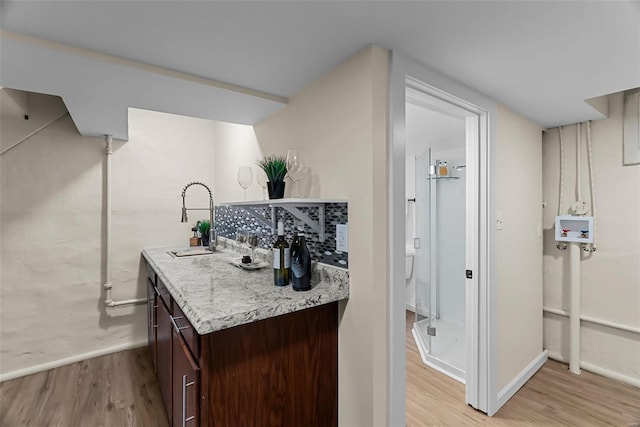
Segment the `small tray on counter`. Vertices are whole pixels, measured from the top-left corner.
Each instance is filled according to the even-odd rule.
[[[250,271],[259,270],[270,265],[266,262],[260,262],[244,263],[239,259],[230,259],[229,262],[230,263],[235,266],[244,270]]]
[[[183,257],[212,254],[213,252],[206,247],[192,247],[192,248],[176,250],[169,251],[169,254],[173,256],[178,258]]]

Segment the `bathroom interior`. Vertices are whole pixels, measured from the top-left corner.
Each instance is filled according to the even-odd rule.
[[[426,103],[423,96],[408,88],[406,107],[406,160],[405,164],[406,218],[406,262],[405,269],[408,321],[412,323],[412,333],[424,364],[461,382],[465,383],[465,278],[463,272],[465,268],[465,213],[466,167],[465,144],[466,125],[464,112]]]

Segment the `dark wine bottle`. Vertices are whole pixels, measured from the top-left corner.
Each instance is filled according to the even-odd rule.
[[[299,232],[295,231],[293,233],[293,237],[292,242],[290,248],[290,254],[292,258],[293,254],[297,252],[299,244],[299,238],[298,233]],[[292,275],[290,270],[290,280],[292,276]]]
[[[274,280],[274,284],[277,286],[287,286],[289,282],[290,252],[289,246],[284,237],[284,225],[282,221],[278,221],[278,236],[273,248],[273,258]]]
[[[291,280],[293,289],[297,291],[306,291],[311,289],[311,256],[305,242],[305,236],[303,232],[299,230],[297,244],[295,248],[291,253]]]

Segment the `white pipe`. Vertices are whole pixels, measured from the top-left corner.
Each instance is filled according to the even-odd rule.
[[[559,195],[558,216],[563,214],[562,210],[563,198],[563,193],[564,171],[565,167],[564,166],[564,145],[563,128],[561,125],[559,128],[560,152],[560,184]]]
[[[570,277],[571,289],[570,330],[570,371],[575,374],[580,374],[580,323],[581,301],[580,288],[581,280],[580,276],[581,272],[580,263],[580,243],[570,243]]]
[[[144,303],[148,302],[146,298],[138,298],[136,299],[131,299],[127,300],[115,301],[106,302],[109,308],[110,307],[115,307],[125,305],[137,304]]]
[[[112,135],[105,135],[105,166],[106,170],[105,177],[105,208],[106,212],[105,225],[105,245],[106,249],[105,260],[105,266],[106,270],[105,275],[105,282],[104,287],[106,290],[106,294],[105,305],[110,306],[114,303],[111,297],[111,291],[112,287],[111,280],[111,161],[113,152],[112,147]]]
[[[105,260],[105,282],[103,286],[106,290],[105,303],[106,307],[114,307],[133,304],[146,303],[148,299],[142,298],[119,301],[112,300],[111,265],[111,207],[111,160],[113,152],[112,145],[112,135],[105,135],[105,164],[106,168],[105,179],[105,207],[106,211],[105,226],[105,245],[106,249]]]
[[[635,327],[606,320],[599,319],[589,316],[581,315],[580,320],[590,323],[604,326],[636,334],[640,334],[640,327]],[[566,317],[570,317],[570,312],[563,310],[547,307],[543,307],[543,312],[545,312],[557,315]]]
[[[17,141],[13,144],[0,152],[0,155],[4,155],[7,152],[33,136],[56,122],[69,114],[70,113],[66,112],[57,117],[45,123],[44,124]]]
[[[590,183],[591,201],[593,221],[593,241],[591,245],[591,250],[593,253],[596,249],[596,232],[597,228],[596,224],[596,207],[595,184],[595,179],[593,161],[593,155],[590,125],[591,121],[587,121],[587,135],[588,157],[590,177]]]
[[[581,127],[581,123],[577,123],[576,146],[576,191],[577,201],[582,201],[581,182]]]

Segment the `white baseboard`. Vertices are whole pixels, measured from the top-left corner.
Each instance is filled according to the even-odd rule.
[[[544,350],[508,384],[503,389],[498,392],[497,399],[497,409],[501,408],[543,365],[547,361],[548,357],[547,351]]]
[[[56,368],[81,361],[122,351],[146,346],[148,343],[147,339],[144,340],[131,342],[76,355],[42,364],[6,373],[0,374],[0,382],[2,382],[13,379]]]
[[[604,368],[592,364],[587,362],[580,361],[580,367],[589,372],[626,383],[627,384],[640,388],[640,379],[632,377]],[[548,354],[549,358],[558,361],[565,363],[569,363],[569,360],[563,356],[559,353],[549,351]]]

